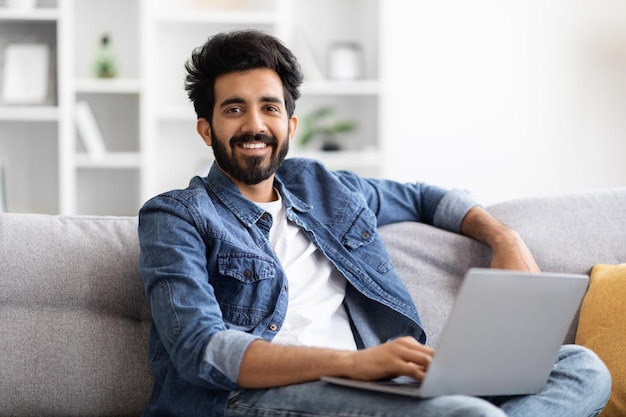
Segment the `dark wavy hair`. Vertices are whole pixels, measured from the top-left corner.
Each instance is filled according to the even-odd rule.
[[[299,87],[304,79],[299,65],[293,53],[277,38],[263,32],[255,30],[241,30],[216,34],[208,39],[202,46],[195,48],[190,59],[186,62],[185,67],[187,74],[185,80],[185,89],[193,105],[198,118],[205,118],[212,124],[213,109],[215,100],[214,87],[216,77],[227,73],[262,68],[268,68],[274,70],[282,80],[284,91],[284,97],[287,113],[290,118],[295,110],[295,102],[300,96]]]

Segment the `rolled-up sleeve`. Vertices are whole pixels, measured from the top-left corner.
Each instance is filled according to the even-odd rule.
[[[454,232],[459,233],[462,221],[469,210],[479,204],[467,191],[459,189],[454,189],[447,192],[439,202],[434,215],[433,226]]]
[[[216,383],[220,383],[223,376],[227,379],[221,383],[226,384],[237,381],[244,354],[250,343],[260,338],[259,337],[236,330],[226,330],[215,333],[207,345],[204,353],[203,364],[203,373]]]

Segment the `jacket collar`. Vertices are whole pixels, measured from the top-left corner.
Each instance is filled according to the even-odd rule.
[[[265,212],[262,208],[242,195],[240,191],[228,176],[227,176],[214,161],[208,174],[203,180],[205,186],[208,192],[213,194],[230,210],[235,214],[246,227],[252,227],[261,217]],[[274,181],[274,186],[281,195],[288,213],[292,210],[301,212],[305,212],[311,210],[312,206],[302,201],[288,190],[288,184],[285,184],[277,172]]]

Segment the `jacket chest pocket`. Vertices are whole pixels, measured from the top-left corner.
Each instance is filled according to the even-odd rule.
[[[341,238],[342,244],[347,248],[353,250],[368,244],[375,240],[377,223],[375,215],[370,210],[362,209],[354,218],[346,232]]]
[[[223,253],[218,256],[218,268],[219,274],[212,282],[217,300],[220,306],[225,323],[230,327],[245,331],[249,331],[271,314],[274,308],[272,300],[276,300],[277,278],[277,266],[273,259],[259,254],[243,253]]]
[[[247,253],[226,253],[218,255],[219,271],[220,275],[226,276],[232,278],[245,284],[251,284],[266,279],[270,279],[274,277],[275,273],[275,265],[272,259],[260,255]]]
[[[342,243],[363,265],[367,265],[372,268],[378,273],[385,274],[392,270],[393,266],[381,241],[377,237],[377,220],[375,214],[368,209],[364,208],[356,215],[345,233],[341,238]]]

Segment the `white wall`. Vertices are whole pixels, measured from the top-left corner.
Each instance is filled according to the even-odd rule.
[[[381,15],[383,38],[381,71],[387,83],[382,110],[386,128],[385,136],[387,167],[386,176],[405,181],[425,181],[449,187],[466,187],[487,204],[524,196],[572,192],[593,188],[626,185],[626,2],[618,0],[460,0],[396,0],[385,2]]]

